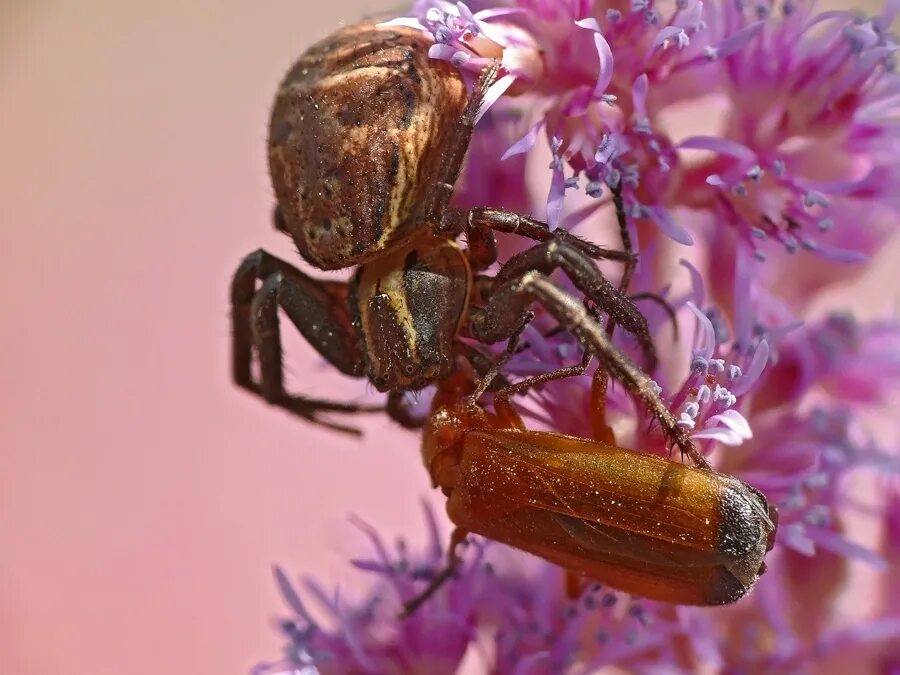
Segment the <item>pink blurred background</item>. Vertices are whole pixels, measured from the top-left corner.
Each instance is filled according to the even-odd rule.
[[[0,44],[0,190],[4,211],[0,273],[0,355],[4,385],[0,391],[0,673],[243,673],[258,659],[277,655],[280,644],[269,622],[282,609],[271,579],[271,563],[314,573],[328,585],[356,583],[345,559],[366,546],[346,517],[356,512],[387,533],[402,532],[416,540],[423,532],[417,500],[430,492],[413,437],[375,416],[363,442],[353,442],[296,421],[230,386],[227,281],[242,256],[260,246],[291,260],[291,245],[268,225],[272,199],[265,164],[265,130],[271,96],[283,72],[306,44],[381,4],[342,0],[311,8],[301,0],[165,3],[86,0],[79,2],[4,2]],[[831,298],[836,306],[855,303],[862,289],[879,313],[897,294],[897,245],[882,253],[873,274]],[[287,339],[294,376],[312,373],[317,394],[349,397],[366,392],[366,386],[319,367],[299,339]]]
[[[0,358],[4,383],[0,405],[0,673],[243,673],[258,659],[277,655],[280,644],[268,621],[282,608],[271,579],[272,562],[318,574],[330,585],[354,579],[344,561],[365,544],[346,518],[352,511],[392,532],[422,533],[417,498],[429,491],[414,437],[375,417],[363,442],[353,442],[297,421],[232,387],[229,380],[228,282],[241,257],[261,245],[293,261],[290,243],[270,227],[272,199],[265,162],[265,132],[271,98],[284,71],[306,45],[365,13],[366,2],[343,0],[311,9],[305,1],[158,3],[93,0],[4,3],[0,49],[2,238]],[[316,367],[298,338],[287,342],[295,375],[314,369],[316,392],[347,397],[366,391],[365,384]]]

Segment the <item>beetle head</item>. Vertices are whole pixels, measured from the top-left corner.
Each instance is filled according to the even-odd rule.
[[[462,419],[454,407],[449,408],[441,408],[430,417],[423,432],[423,442],[422,449],[423,461],[431,476],[433,485],[441,488],[447,495],[455,487],[459,479],[459,463],[466,429]]]

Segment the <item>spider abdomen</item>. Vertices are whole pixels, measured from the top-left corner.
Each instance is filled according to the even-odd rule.
[[[307,50],[289,72],[279,88],[270,120],[268,147],[271,178],[285,226],[304,258],[321,269],[335,269],[357,264],[407,241],[422,224],[417,207],[437,174],[443,149],[450,140],[468,97],[460,72],[449,63],[428,58],[429,41],[421,32],[401,27],[380,28],[372,21],[345,28]]]

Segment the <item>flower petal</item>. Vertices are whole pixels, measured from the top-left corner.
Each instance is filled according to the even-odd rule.
[[[731,392],[736,396],[740,396],[748,392],[756,382],[767,364],[770,350],[767,340],[762,340],[757,346],[749,367],[730,387]]]
[[[653,41],[652,46],[655,49],[662,46],[684,32],[684,29],[679,26],[669,25],[659,31]]]
[[[547,214],[547,222],[549,229],[555,230],[558,226],[564,199],[565,191],[565,179],[563,171],[560,167],[559,169],[554,169],[548,195],[546,208]]]
[[[649,86],[648,76],[645,72],[635,80],[632,86],[632,98],[635,115],[641,118],[647,118],[646,100]]]
[[[742,413],[734,409],[729,409],[707,419],[706,425],[714,425],[719,423],[735,432],[742,440],[747,440],[752,438],[753,434],[749,423]]]
[[[608,43],[602,34],[598,23],[595,18],[587,18],[574,22],[578,26],[594,32],[594,41],[600,63],[599,66],[597,80],[594,87],[592,97],[598,99],[605,93],[612,79],[613,73],[613,56],[612,51]]]
[[[816,551],[814,541],[807,536],[805,527],[800,523],[793,523],[779,527],[779,542],[804,555],[809,556],[814,556]]]
[[[806,529],[809,537],[816,545],[845,557],[861,560],[868,563],[877,569],[884,569],[888,567],[887,561],[875,551],[850,541],[836,532],[817,527],[810,527]]]
[[[315,624],[288,578],[286,574],[279,566],[274,566],[273,572],[277,586],[283,598],[296,615],[300,617],[309,625],[315,625]]]
[[[731,55],[741,50],[754,38],[761,33],[765,25],[765,21],[759,21],[744,28],[731,35],[727,38],[711,48],[711,52],[718,58],[723,58]]]
[[[758,159],[755,152],[746,146],[735,141],[724,138],[704,135],[697,135],[686,138],[676,146],[680,149],[694,149],[710,151],[725,156],[729,156],[744,162],[754,162]]]
[[[686,268],[689,273],[691,281],[691,299],[694,304],[699,307],[705,305],[705,289],[703,279],[699,271],[692,263],[685,259],[680,259],[679,264]]]
[[[857,251],[835,247],[823,244],[819,242],[814,242],[813,248],[814,252],[823,258],[830,261],[839,263],[854,264],[865,262],[871,258],[864,253]]]
[[[694,242],[693,238],[687,230],[676,222],[667,209],[660,206],[651,206],[649,210],[655,223],[664,234],[676,242],[688,246],[692,246]]]
[[[715,330],[709,318],[693,303],[689,301],[685,304],[694,314],[698,321],[697,331],[695,337],[695,353],[708,360],[713,355],[716,343]]]
[[[740,434],[726,427],[714,427],[691,433],[691,439],[701,439],[714,440],[722,444],[733,447],[741,445],[744,441]]]
[[[543,118],[532,126],[524,136],[512,144],[504,153],[501,158],[501,161],[520,154],[526,153],[534,147],[541,129],[545,126],[545,121]]]
[[[428,37],[433,39],[433,36],[429,30],[417,19],[413,17],[399,17],[388,21],[377,24],[375,28],[379,29],[387,27],[402,26],[420,30],[426,33]]]
[[[514,75],[510,74],[506,74],[501,77],[491,85],[485,93],[481,106],[475,118],[475,123],[477,123],[493,104],[506,92],[516,79]]]

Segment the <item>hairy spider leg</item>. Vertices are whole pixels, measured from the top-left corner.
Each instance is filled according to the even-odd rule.
[[[342,373],[354,377],[362,377],[365,371],[364,357],[360,351],[347,306],[348,287],[346,283],[316,280],[260,248],[245,258],[234,275],[231,286],[232,350],[232,371],[234,381],[243,388],[263,398],[269,403],[314,423],[345,433],[360,435],[358,429],[323,418],[320,413],[355,413],[384,411],[384,406],[343,403],[289,394],[284,389],[283,357],[278,312],[280,308],[317,352]],[[259,360],[259,382],[253,378],[251,366],[254,352]]]

